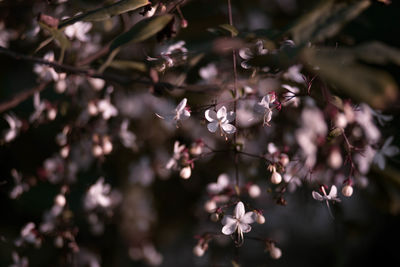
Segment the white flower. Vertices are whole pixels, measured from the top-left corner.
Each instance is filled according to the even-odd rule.
[[[41,115],[46,108],[46,104],[45,102],[40,100],[40,94],[41,93],[37,92],[34,94],[33,101],[34,109],[35,109],[34,113],[30,115],[29,121],[32,122],[38,120]]]
[[[335,185],[332,185],[330,190],[329,195],[327,195],[324,187],[321,187],[321,189],[323,193],[323,195],[322,195],[315,191],[312,192],[312,195],[315,200],[322,201],[335,201],[339,202],[341,201],[337,196],[337,189]]]
[[[269,93],[261,99],[262,100],[258,103],[257,108],[261,108],[262,112],[264,115],[263,125],[265,125],[270,126],[269,122],[271,121],[272,115],[272,111],[271,104],[276,101],[276,95],[273,93]]]
[[[185,144],[181,145],[180,146],[179,141],[175,141],[174,146],[174,150],[172,158],[170,159],[166,165],[166,168],[169,169],[174,169],[178,168],[178,162],[180,159],[182,155],[182,153],[186,148]]]
[[[104,120],[106,120],[110,119],[110,118],[118,115],[118,111],[115,107],[115,106],[111,104],[110,100],[107,96],[105,99],[102,99],[98,101],[97,106],[99,112],[102,113],[102,116]]]
[[[65,30],[65,34],[71,39],[75,38],[82,42],[86,42],[90,39],[87,34],[90,30],[92,27],[92,23],[88,22],[82,22],[80,21],[66,27]]]
[[[85,200],[85,208],[89,210],[96,208],[98,206],[105,208],[111,205],[111,199],[109,195],[111,190],[111,188],[109,184],[105,184],[104,182],[104,178],[99,178],[97,182],[90,187],[86,195]]]
[[[27,257],[20,257],[17,252],[13,251],[12,254],[13,264],[12,264],[8,267],[27,267],[29,266],[29,262]]]
[[[315,191],[312,191],[312,196],[315,200],[320,201],[325,201],[327,205],[329,213],[333,217],[331,210],[330,211],[329,201],[338,202],[342,201],[337,197],[337,189],[335,185],[332,185],[328,196],[323,185],[321,188],[323,195],[322,195]]]
[[[22,127],[22,123],[15,115],[11,114],[6,114],[5,113],[4,118],[8,123],[10,127],[4,134],[4,138],[3,136],[5,142],[10,142],[16,138],[19,132],[21,127]]]
[[[58,81],[59,77],[58,73],[51,67],[44,64],[35,64],[34,67],[34,72],[44,81]],[[53,51],[49,51],[51,52],[46,53],[43,59],[47,61],[52,62],[54,61],[54,55]]]
[[[386,163],[385,157],[393,157],[393,156],[398,154],[399,152],[399,148],[395,146],[391,145],[391,144],[393,140],[393,136],[392,136],[387,139],[382,147],[375,155],[373,162],[378,165],[378,166],[382,171],[385,167]]]
[[[373,110],[366,104],[361,104],[359,110],[355,110],[355,119],[359,125],[360,125],[364,132],[367,138],[370,143],[374,143],[378,141],[380,139],[381,135],[380,131],[379,130],[374,123],[373,120],[372,114]]]
[[[283,75],[284,78],[295,82],[298,83],[305,83],[304,77],[301,73],[300,70],[302,69],[302,65],[300,64],[296,65],[294,65],[289,68]]]
[[[268,50],[264,48],[262,40],[258,40],[256,43],[254,48],[252,49],[248,48],[244,48],[239,50],[239,55],[243,60],[241,63],[241,67],[245,69],[249,69],[254,68],[247,62],[258,55],[264,55],[268,53]],[[262,70],[266,72],[267,71],[269,70],[269,67],[264,67]]]
[[[137,149],[136,139],[137,139],[135,134],[128,129],[129,127],[129,120],[125,118],[121,124],[121,125],[119,133],[119,136],[123,145],[127,148],[131,149],[134,151],[138,150]]]
[[[238,202],[234,210],[234,216],[225,215],[222,221],[223,226],[222,233],[226,235],[230,235],[236,232],[238,236],[237,244],[242,245],[244,240],[243,237],[243,233],[247,233],[251,231],[251,227],[250,224],[255,222],[255,216],[254,212],[249,212],[245,213],[244,203]]]
[[[208,193],[212,194],[216,194],[214,195],[221,193],[228,185],[229,187],[230,182],[229,178],[227,174],[224,173],[219,175],[216,183],[211,183],[207,185],[207,189]]]
[[[201,68],[200,67],[199,74],[202,79],[203,79],[207,81],[212,80],[216,78],[218,74],[218,70],[215,64],[211,63],[206,66]]]
[[[183,121],[189,118],[190,116],[190,112],[187,106],[186,107],[187,101],[187,99],[185,98],[181,100],[181,101],[172,113],[173,114],[171,114],[164,116],[160,115],[156,113],[156,114],[159,118],[164,119],[169,121],[173,121],[176,123],[180,121]]]
[[[225,106],[222,106],[217,112],[217,113],[211,109],[206,110],[205,113],[205,117],[209,122],[207,126],[208,130],[213,133],[217,131],[218,128],[222,129],[221,130],[221,134],[222,136],[225,132],[227,134],[231,134],[235,133],[236,129],[236,127],[229,123],[234,120],[235,116],[234,112],[232,111],[228,113]]]

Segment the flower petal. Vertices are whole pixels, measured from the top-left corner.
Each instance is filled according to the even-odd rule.
[[[180,103],[178,105],[175,110],[178,112],[184,111],[183,110],[185,107],[187,103],[187,99],[185,98],[183,99],[182,99]]]
[[[226,224],[222,229],[222,233],[226,235],[230,235],[234,233],[236,230],[237,226],[237,222],[235,220],[235,222],[230,224]]]
[[[227,115],[227,111],[225,106],[222,106],[217,112],[217,119],[221,120],[222,119],[226,119]]]
[[[324,200],[324,197],[322,195],[315,191],[312,191],[312,195],[315,200],[322,201]]]
[[[234,216],[235,218],[240,220],[243,216],[244,216],[245,212],[244,204],[240,201],[241,202],[238,202],[235,208],[234,212]]]
[[[205,117],[209,122],[213,122],[213,121],[217,120],[217,116],[215,111],[211,109],[209,109],[205,111]]]
[[[250,224],[255,222],[256,215],[255,213],[251,211],[251,212],[244,213],[246,214],[241,218],[240,222],[243,223]]]
[[[223,188],[224,188],[229,185],[230,182],[229,177],[227,174],[224,173],[220,175],[219,176],[217,180],[218,185]]]
[[[225,133],[226,132],[227,134],[231,134],[235,133],[236,129],[236,127],[231,124],[227,123],[226,124],[222,124],[221,127]]]
[[[218,130],[218,122],[214,121],[215,122],[210,122],[207,126],[208,130],[213,133],[216,132],[217,128]]]
[[[237,227],[241,227],[240,228],[243,233],[247,233],[251,231],[251,226],[249,224],[243,223],[239,223],[239,226]]]
[[[331,198],[335,198],[337,195],[337,189],[335,185],[332,185],[330,190],[329,195]]]

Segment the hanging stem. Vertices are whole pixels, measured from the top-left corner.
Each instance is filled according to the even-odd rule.
[[[234,111],[236,116],[238,95],[237,80],[237,66],[236,49],[232,48],[233,69],[233,74],[234,78],[233,91],[235,99],[233,105],[234,103]],[[235,172],[235,176],[236,186],[239,187],[239,161],[238,163],[239,158],[237,148],[237,139],[238,131],[236,130],[234,134],[233,145],[234,143],[234,158]],[[228,8],[229,24],[234,27],[233,23],[232,12],[231,0],[228,0]],[[234,125],[237,129],[237,121],[235,117],[235,119]],[[230,36],[234,37],[232,32]]]

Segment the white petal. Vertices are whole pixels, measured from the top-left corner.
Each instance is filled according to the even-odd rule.
[[[253,56],[253,54],[249,48],[243,48],[245,49],[240,49],[239,51],[239,55],[241,58],[246,60],[252,58]]]
[[[312,191],[312,195],[315,200],[322,201],[324,200],[324,197],[317,192],[316,191]]]
[[[217,128],[218,130],[218,122],[217,122],[213,121],[215,122],[210,122],[207,126],[208,130],[213,133],[216,132]]]
[[[226,224],[222,229],[222,233],[226,235],[230,235],[234,233],[236,230],[237,226],[237,222],[235,221],[232,223]]]
[[[226,174],[224,173],[220,175],[219,176],[217,180],[217,182],[219,186],[224,188],[224,187],[228,186],[230,182],[229,180],[229,176]]]
[[[380,153],[377,153],[375,156],[374,161],[378,166],[382,171],[384,169],[386,164],[384,156]]]
[[[226,123],[227,124],[222,124],[221,126],[224,132],[228,133],[226,134],[231,134],[235,133],[236,129],[235,126],[234,126],[230,124]]]
[[[207,189],[208,193],[213,194],[218,194],[222,189],[220,185],[216,183],[212,183],[207,185]]]
[[[256,215],[255,213],[251,211],[252,212],[248,212],[240,219],[241,223],[250,224],[255,222]]]
[[[243,233],[247,233],[251,231],[251,226],[248,224],[244,223],[240,223],[239,226],[241,230]]]
[[[165,118],[165,117],[157,113],[154,114],[159,118],[164,120]]]
[[[245,212],[244,204],[242,202],[238,202],[235,208],[234,212],[234,216],[236,219],[240,219],[244,216]]]
[[[237,220],[233,218],[233,217],[229,215],[225,215],[222,220],[221,222],[223,225],[235,223],[237,222]]]
[[[209,122],[213,122],[213,121],[217,120],[217,116],[214,110],[210,109],[209,109],[205,111],[205,117]]]
[[[227,111],[225,106],[222,106],[217,112],[217,119],[226,119],[227,115]]]
[[[181,101],[176,108],[177,113],[178,112],[180,112],[185,108],[187,101],[187,99],[185,98],[181,100]]]
[[[333,198],[337,196],[337,189],[335,185],[332,185],[331,189],[330,190],[329,195],[332,199]]]

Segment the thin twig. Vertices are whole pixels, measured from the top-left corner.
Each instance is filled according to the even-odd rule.
[[[26,91],[24,91],[14,96],[11,100],[4,102],[0,103],[0,113],[1,113],[7,110],[15,107],[20,103],[32,96],[37,92],[44,90],[49,83],[50,82],[44,82],[42,83],[36,87],[30,89]]]
[[[237,107],[238,94],[237,85],[237,76],[236,51],[233,47],[232,52],[233,65],[234,83],[233,88],[235,100],[234,103],[234,112],[236,115]],[[235,150],[234,158],[235,172],[235,176],[236,186],[239,187],[239,166],[237,148],[236,144],[237,140],[238,133],[237,129],[234,135],[233,141],[234,145],[234,152]],[[234,27],[233,22],[232,11],[231,0],[228,0],[228,8],[229,24]],[[236,118],[234,123],[236,130],[237,128],[237,121]],[[233,33],[231,33],[231,37],[235,37]]]

